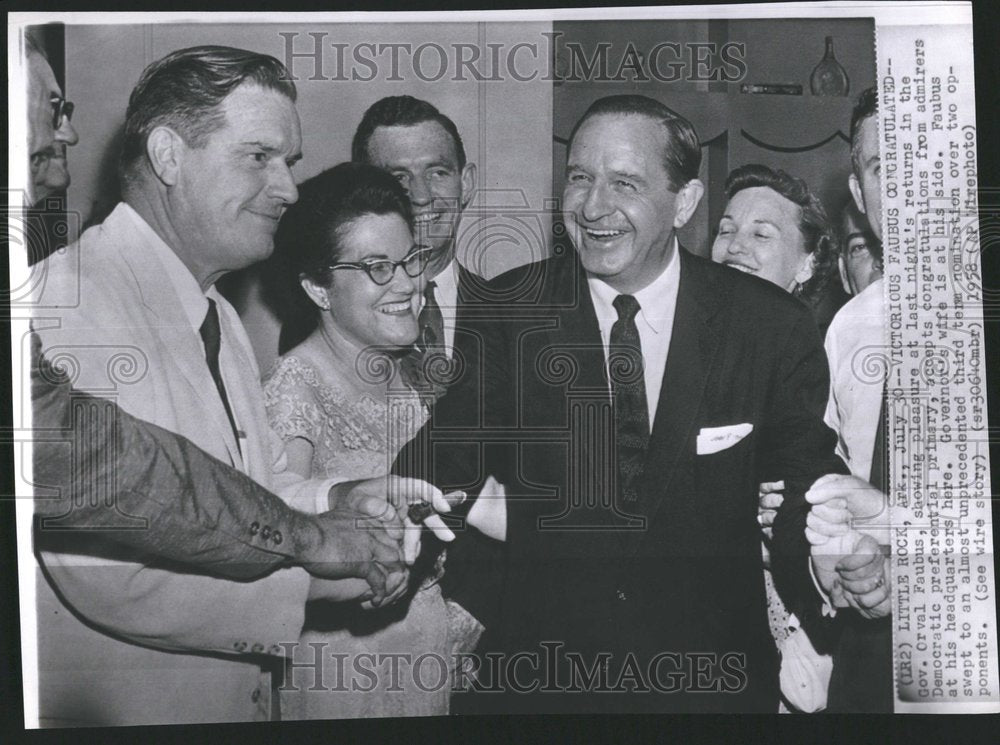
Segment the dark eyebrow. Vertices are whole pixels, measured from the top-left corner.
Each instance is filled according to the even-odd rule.
[[[646,182],[644,178],[638,174],[625,171],[612,171],[613,175],[617,177],[623,178],[629,180],[636,181],[645,184]]]

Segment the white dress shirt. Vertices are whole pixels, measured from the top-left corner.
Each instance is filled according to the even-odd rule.
[[[847,464],[852,474],[867,481],[870,475],[876,432],[882,404],[882,392],[884,383],[883,364],[868,364],[863,361],[873,355],[885,357],[883,314],[883,279],[878,279],[842,307],[835,316],[827,332],[825,343],[831,374],[831,387],[825,417],[825,423],[838,434],[837,453]]]
[[[672,256],[666,268],[648,285],[633,295],[641,306],[635,320],[641,343],[644,367],[644,375],[650,428],[653,425],[666,365],[675,313],[680,274],[680,262],[677,242],[674,238]],[[590,277],[588,283],[599,325],[607,364],[611,330],[619,315],[613,303],[619,292],[598,278]]]

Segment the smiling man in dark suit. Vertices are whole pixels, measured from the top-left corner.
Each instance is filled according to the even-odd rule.
[[[787,566],[789,580],[810,588],[801,494],[822,474],[845,471],[822,419],[828,384],[827,365],[818,333],[806,307],[768,283],[696,257],[679,246],[675,233],[691,218],[702,195],[699,143],[690,123],[653,99],[628,94],[600,99],[589,108],[570,136],[562,221],[575,249],[500,276],[455,337],[464,372],[437,406],[433,422],[411,448],[431,449],[424,476],[443,488],[462,488],[475,495],[489,475],[506,485],[506,558],[496,617],[482,619],[488,629],[480,651],[504,654],[481,659],[477,688],[501,691],[474,696],[482,711],[776,711],[779,700],[776,650],[768,628],[757,513],[758,483],[785,479],[788,506],[776,525],[776,561]],[[399,464],[417,461],[405,450]]]

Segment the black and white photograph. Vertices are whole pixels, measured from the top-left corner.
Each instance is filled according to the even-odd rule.
[[[971,7],[964,3],[841,3],[436,13],[11,13],[8,18],[10,76],[9,290],[23,727],[31,729],[496,715],[996,713],[1000,711],[979,212]]]

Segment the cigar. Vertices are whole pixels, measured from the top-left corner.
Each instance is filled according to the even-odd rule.
[[[413,503],[409,506],[407,514],[410,521],[416,524],[422,524],[426,518],[435,512],[432,504],[425,501],[421,501]],[[450,506],[454,507],[464,502],[467,497],[466,493],[460,490],[444,494],[444,497]]]

